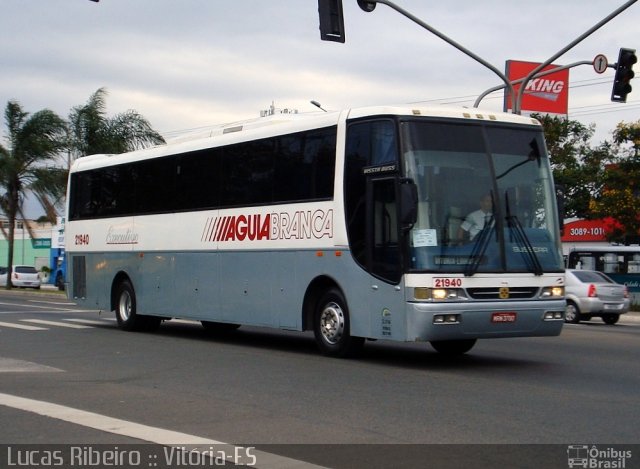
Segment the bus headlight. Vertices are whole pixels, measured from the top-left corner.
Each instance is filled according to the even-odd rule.
[[[467,299],[467,297],[464,290],[455,288],[439,288],[415,287],[413,296],[415,300],[434,301],[462,300]]]
[[[542,289],[541,296],[543,298],[560,298],[564,297],[564,287],[560,286],[554,286],[552,287],[545,287]]]

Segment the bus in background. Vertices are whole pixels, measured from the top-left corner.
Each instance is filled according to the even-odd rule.
[[[541,125],[535,120],[511,114],[413,106],[382,106],[333,112],[272,116],[212,130],[203,137],[119,155],[96,155],[77,159],[70,170],[67,216],[68,296],[82,306],[113,311],[122,330],[149,330],[174,317],[197,320],[210,330],[228,330],[247,325],[313,332],[321,353],[344,357],[358,350],[366,339],[429,341],[438,352],[456,354],[468,352],[479,338],[558,336],[564,321],[564,270],[555,191]],[[487,197],[485,218],[470,216]]]
[[[52,273],[51,277],[54,285],[61,291],[65,290],[66,274],[65,232],[65,217],[58,217],[55,227],[52,229],[50,257],[51,256],[50,264],[52,268]]]
[[[616,282],[626,286],[632,298],[632,303],[640,303],[640,245],[633,246],[611,245],[609,246],[595,246],[573,247],[568,255],[567,262],[567,268],[595,270],[605,273]]]

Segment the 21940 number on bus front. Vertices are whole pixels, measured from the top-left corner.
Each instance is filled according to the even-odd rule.
[[[434,278],[434,288],[457,288],[462,287],[462,278]]]

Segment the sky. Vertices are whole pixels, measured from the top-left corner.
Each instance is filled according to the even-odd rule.
[[[318,111],[309,101],[316,100],[329,110],[369,105],[426,102],[436,105],[443,103],[472,107],[477,95],[502,82],[495,74],[387,6],[380,5],[371,13],[362,12],[355,0],[343,0],[346,43],[320,41],[317,0],[99,0],[0,0],[0,106],[15,99],[31,114],[47,107],[66,119],[72,107],[83,104],[99,87],[107,88],[107,113],[112,115],[132,109],[143,115],[167,140],[193,129],[258,117],[269,105],[306,112]],[[501,70],[508,59],[538,62],[546,60],[626,2],[622,0],[450,0],[446,1],[394,0],[401,6]],[[617,123],[640,120],[640,74],[626,104],[609,102],[614,72],[611,68],[601,75],[585,65],[571,69],[568,117],[596,126],[596,141],[607,139]],[[617,61],[619,47],[640,48],[640,4],[635,4],[554,62],[564,64],[593,59],[597,54],[605,54],[611,64]],[[484,99],[481,106],[496,111],[502,109],[502,94],[497,92]],[[0,134],[6,137],[6,125],[3,118]]]

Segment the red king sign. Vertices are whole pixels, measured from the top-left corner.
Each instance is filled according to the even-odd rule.
[[[522,99],[521,110],[535,112],[561,114],[568,114],[569,69],[560,71],[539,77],[534,77],[527,84]],[[507,78],[511,81],[517,80],[525,77],[541,64],[537,63],[516,61],[507,61],[506,66]],[[505,91],[505,109],[512,109],[512,104],[511,97]],[[542,70],[545,71],[558,67],[558,65],[550,64]],[[514,86],[516,93],[520,89],[520,83]]]

